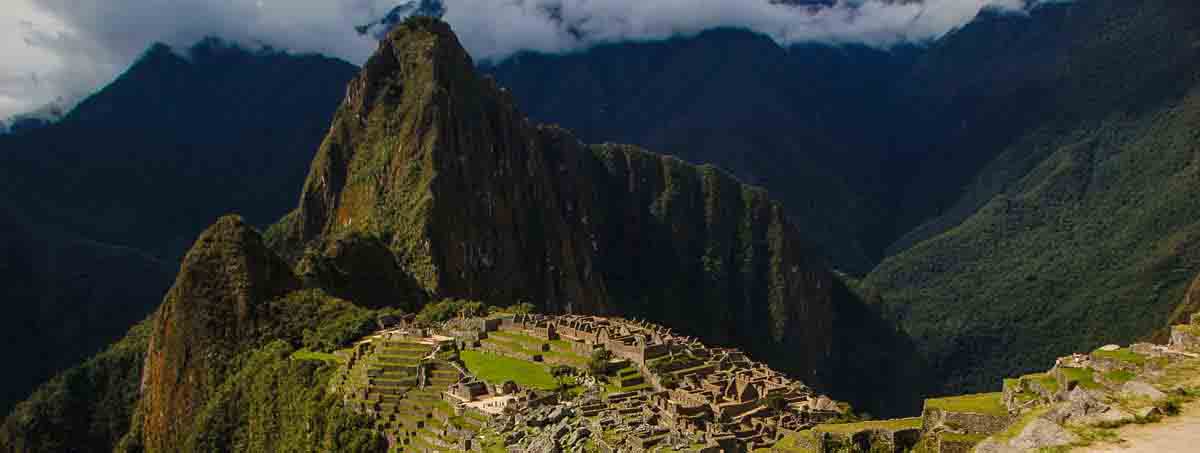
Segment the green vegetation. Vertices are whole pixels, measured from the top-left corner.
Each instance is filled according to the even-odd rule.
[[[532,303],[525,302],[521,302],[508,306],[488,306],[488,317],[504,314],[529,314],[536,313],[537,309]]]
[[[279,451],[312,452],[340,451],[355,452],[382,452],[386,447],[385,441],[366,416],[356,415],[342,408],[339,395],[326,393],[327,383],[336,366],[331,364],[318,365],[312,361],[291,360],[297,352],[284,342],[277,340],[243,358],[241,368],[225,382],[198,415],[196,425],[183,450],[196,452],[225,451],[235,444],[242,451]]]
[[[1086,389],[1097,389],[1102,388],[1102,385],[1096,382],[1094,376],[1094,371],[1086,368],[1059,368],[1059,371],[1062,375],[1066,383],[1067,388],[1072,388],[1075,384]]]
[[[1057,357],[1108,343],[1130,343],[1149,336],[1162,341],[1167,324],[1180,321],[1197,306],[1179,307],[1187,286],[1200,270],[1200,185],[1196,185],[1195,126],[1200,120],[1200,94],[1190,76],[1193,59],[1191,45],[1200,35],[1190,20],[1175,14],[1171,0],[1155,0],[1134,5],[1114,0],[1088,2],[1089,19],[1055,31],[1072,45],[1064,47],[1051,77],[1026,86],[1035,97],[1011,104],[1030,114],[1000,139],[982,132],[948,149],[971,149],[989,157],[974,170],[965,170],[965,185],[954,188],[938,209],[946,215],[932,220],[907,243],[913,246],[883,261],[866,280],[881,292],[893,319],[899,319],[933,363],[946,392],[992,389],[1000,378],[1040,369]],[[1034,52],[1014,52],[994,62],[1009,67],[1019,59]],[[1033,86],[1060,88],[1044,91]]]
[[[460,357],[465,364],[468,370],[479,378],[489,382],[500,383],[510,380],[522,386],[545,390],[555,390],[558,386],[556,379],[552,375],[548,366],[541,364],[474,350],[467,350],[460,353]]]
[[[444,299],[444,300],[427,304],[418,312],[416,320],[418,322],[430,325],[447,321],[461,315],[471,317],[484,316],[488,311],[482,302],[451,299]]]
[[[982,434],[962,433],[946,432],[942,432],[937,435],[945,441],[967,443],[974,445],[977,444],[989,436]]]
[[[922,419],[918,417],[907,418],[837,424],[821,424],[813,428],[814,431],[825,432],[840,434],[848,434],[868,430],[887,430],[894,431],[912,429],[920,429],[922,426]]]
[[[1172,330],[1173,329],[1195,336],[1200,337],[1200,326],[1196,325],[1188,324],[1180,324],[1172,326]]]
[[[1135,373],[1125,370],[1114,370],[1104,374],[1105,380],[1113,383],[1116,385],[1120,385],[1131,380],[1136,377]]]
[[[1127,348],[1123,348],[1113,351],[1109,351],[1097,350],[1092,352],[1090,356],[1100,359],[1109,359],[1116,360],[1138,366],[1144,365],[1147,361],[1147,357],[1133,352]]]
[[[594,375],[602,375],[606,373],[608,368],[608,363],[612,356],[611,352],[605,349],[599,349],[594,351],[589,359],[587,366],[589,372]]]
[[[145,321],[133,327],[124,338],[89,360],[60,374],[40,387],[25,401],[17,405],[4,421],[0,434],[0,444],[21,451],[45,452],[76,451],[98,452],[111,450],[130,429],[134,405],[139,395],[139,386],[151,322]]]
[[[542,355],[547,361],[564,362],[574,367],[587,367],[587,358],[574,353],[569,342],[561,340],[544,340],[514,331],[498,331],[489,333],[489,337],[483,343],[501,344],[503,348],[512,352],[521,353],[529,355]],[[542,345],[548,345],[550,350],[543,350]]]
[[[989,415],[1004,416],[1009,414],[1002,402],[1002,393],[995,393],[975,394],[943,398],[929,399],[925,401],[926,408],[932,408],[950,412],[976,413]]]
[[[1042,416],[1049,410],[1049,407],[1042,407],[1030,411],[1023,414],[1018,418],[1004,430],[994,435],[998,441],[1005,442],[1019,435],[1027,427],[1029,423]]]
[[[332,353],[316,352],[302,349],[294,352],[291,357],[294,360],[308,360],[321,361],[330,364],[335,364],[341,361]]]
[[[328,380],[338,361],[332,352],[346,346],[369,331],[376,313],[314,290],[296,291],[260,307],[266,321],[259,324],[246,350],[234,351],[226,366],[228,374],[212,376],[220,383],[197,415],[195,428],[187,433],[187,445],[180,445],[180,451],[339,451],[382,452],[384,445],[365,419],[342,410],[339,396],[327,394]],[[29,400],[19,405],[6,420],[0,435],[0,443],[21,446],[28,451],[113,451],[141,451],[140,414],[135,413],[151,325],[147,321],[130,330],[126,337],[84,364],[68,371],[41,387]]]
[[[778,442],[770,448],[755,450],[755,453],[773,453],[777,452],[788,453],[818,453],[815,449],[807,447],[809,445],[816,445],[815,433],[811,430],[805,430],[797,433],[790,433],[786,435]]]

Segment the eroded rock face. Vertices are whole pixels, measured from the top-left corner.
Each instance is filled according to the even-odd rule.
[[[1135,397],[1145,398],[1151,401],[1159,401],[1167,399],[1167,395],[1153,386],[1145,382],[1135,380],[1124,383],[1121,388],[1121,393]]]
[[[432,297],[470,298],[494,303],[531,302],[550,312],[612,314],[656,320],[714,343],[735,344],[756,355],[787,357],[781,368],[818,382],[811,372],[830,354],[833,276],[804,244],[800,232],[788,221],[781,206],[760,189],[746,186],[713,167],[700,167],[628,146],[583,144],[567,131],[527,121],[505,90],[475,72],[474,65],[446,24],[432,20],[412,20],[395,28],[353,82],[313,163],[296,212],[284,220],[283,254],[296,259],[308,248],[326,249],[325,242],[353,233],[379,238],[394,255],[396,264]]]
[[[220,219],[202,234],[185,257],[178,276],[158,311],[148,349],[143,373],[141,411],[147,451],[168,451],[180,445],[195,415],[218,385],[233,355],[266,320],[258,310],[263,303],[299,288],[300,284],[286,263],[267,248],[258,233],[236,216],[227,216]]]
[[[990,438],[979,444],[973,451],[979,453],[1013,453],[1035,451],[1042,449],[1069,445],[1079,440],[1078,436],[1059,425],[1043,418],[1035,418],[1026,425],[1018,435],[1006,441],[999,441],[995,438]]]

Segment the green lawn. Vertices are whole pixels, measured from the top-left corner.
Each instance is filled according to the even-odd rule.
[[[1092,357],[1103,359],[1112,359],[1140,366],[1146,363],[1147,359],[1145,356],[1133,352],[1127,348],[1123,348],[1113,351],[1107,351],[1097,350],[1091,353]]]
[[[1086,389],[1097,389],[1101,387],[1094,379],[1094,370],[1083,368],[1061,368],[1060,371],[1066,379],[1068,384],[1068,388],[1071,388],[1069,383],[1076,383],[1080,386]]]
[[[549,372],[549,367],[543,364],[516,359],[499,355],[472,350],[467,350],[460,353],[460,357],[466,365],[467,369],[477,377],[492,383],[501,383],[507,380],[511,380],[524,387],[530,387],[545,390],[553,390],[557,388],[557,383]]]
[[[918,429],[922,427],[922,419],[918,417],[910,418],[894,419],[841,424],[824,424],[816,426],[813,430],[824,432],[843,434],[848,434],[866,430],[889,430],[893,431],[909,429]]]
[[[1003,416],[1008,415],[1007,409],[1003,404],[1001,400],[1001,393],[997,392],[995,393],[975,394],[952,397],[932,399],[925,400],[925,406],[929,408],[935,408],[951,412],[976,413],[981,414]]]

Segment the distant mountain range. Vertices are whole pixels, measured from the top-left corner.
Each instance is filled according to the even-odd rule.
[[[0,404],[4,409],[27,395],[32,386],[103,348],[156,307],[190,241],[212,219],[231,210],[265,226],[287,211],[303,181],[308,163],[355,67],[341,61],[320,57],[248,52],[211,39],[179,54],[164,46],[154,46],[112,84],[82,102],[60,121],[0,138],[0,219],[11,233],[0,237],[9,271],[0,273],[0,292],[14,309],[0,323],[8,338],[2,348],[9,355],[30,365],[0,378],[4,391]]]

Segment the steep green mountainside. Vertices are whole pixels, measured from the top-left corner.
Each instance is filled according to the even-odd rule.
[[[0,450],[7,453],[24,452],[110,452],[130,430],[139,394],[139,389],[149,332],[149,322],[142,322],[133,327],[124,338],[88,360],[61,373],[40,386],[27,400],[16,405],[0,427]]]
[[[19,366],[0,376],[0,411],[7,412],[13,404],[29,396],[31,390],[57,373],[95,353],[124,333],[130,325],[145,317],[147,313],[161,298],[172,271],[166,264],[135,250],[90,241],[61,231],[51,226],[35,223],[4,202],[4,196],[0,194],[0,296],[6,303],[5,316],[0,317],[0,328],[4,341],[0,343],[0,354]]]
[[[931,87],[948,92],[989,92],[1031,100],[1026,110],[1000,108],[963,120],[966,128],[992,127],[990,120],[1011,116],[1006,127],[1012,134],[999,143],[982,134],[963,133],[950,153],[981,149],[971,144],[984,143],[1000,152],[984,164],[953,209],[913,234],[930,238],[886,260],[866,278],[867,285],[882,293],[888,308],[930,358],[946,390],[984,388],[1003,376],[1028,372],[1062,354],[1097,344],[1128,342],[1157,332],[1182,313],[1178,302],[1200,265],[1198,220],[1200,216],[1197,149],[1200,108],[1200,5],[1170,1],[1128,2],[1097,0],[1052,10],[1053,28],[1016,31],[977,78],[946,85],[951,69],[926,68]],[[997,36],[991,28],[1012,29],[1002,21],[975,24],[955,35]],[[962,54],[947,41],[930,53]],[[1049,42],[1055,44],[1038,52],[1028,51]],[[927,178],[942,177],[933,165]]]
[[[0,270],[0,292],[9,307],[0,324],[5,356],[25,364],[0,376],[0,411],[28,396],[35,385],[102,349],[151,312],[171,283],[179,258],[199,231],[220,214],[234,209],[261,226],[276,220],[294,201],[295,191],[302,185],[306,166],[355,67],[331,58],[238,50],[216,41],[206,41],[179,55],[162,45],[153,47],[114,82],[86,100],[60,122],[12,136],[0,136]]]
[[[258,233],[234,216],[223,218],[203,233],[185,259],[175,283],[154,316],[131,330],[125,338],[90,360],[55,377],[12,411],[0,429],[0,451],[26,452],[289,451],[335,451],[382,452],[386,445],[365,419],[341,410],[340,399],[326,391],[335,365],[295,353],[301,349],[329,353],[372,331],[378,314],[314,290],[298,290],[299,282],[284,262],[267,249]]]
[[[898,117],[888,105],[891,88],[923,50],[902,47],[886,51],[857,46],[801,45],[782,47],[767,37],[744,30],[718,29],[692,37],[664,41],[611,44],[570,55],[522,54],[483,68],[514,93],[522,108],[535,119],[562,124],[589,142],[612,141],[635,144],[693,162],[714,164],[750,183],[766,187],[787,206],[798,227],[841,269],[863,274],[877,263],[891,239],[877,229],[887,224],[883,160]]]

